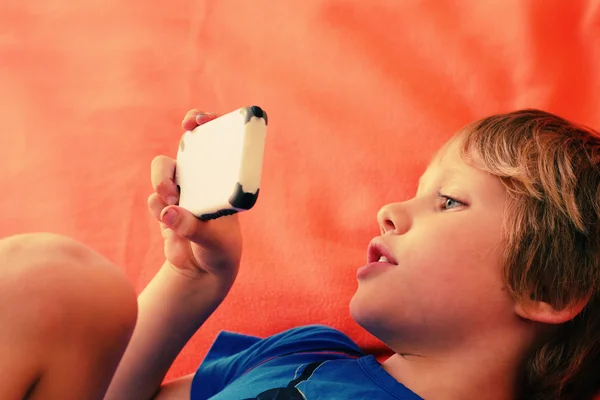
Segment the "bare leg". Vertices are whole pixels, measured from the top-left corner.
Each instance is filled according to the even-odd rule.
[[[135,292],[124,274],[107,260],[83,245],[68,238],[50,234],[29,234],[15,236],[0,240],[0,385],[3,399],[59,399],[63,400],[102,399],[131,335],[136,321],[137,307]]]

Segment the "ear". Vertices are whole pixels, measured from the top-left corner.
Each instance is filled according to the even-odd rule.
[[[521,317],[536,322],[548,324],[561,324],[569,321],[576,317],[581,312],[588,302],[591,296],[586,296],[582,298],[574,300],[562,308],[556,308],[549,303],[540,300],[526,299],[515,304],[515,312]]]

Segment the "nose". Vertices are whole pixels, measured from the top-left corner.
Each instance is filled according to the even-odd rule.
[[[392,203],[384,206],[380,209],[377,215],[377,218],[382,234],[386,234],[390,232],[396,234],[404,234],[409,230],[412,223],[412,219],[406,207],[405,203]]]

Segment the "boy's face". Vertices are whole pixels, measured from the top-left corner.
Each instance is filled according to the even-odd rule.
[[[350,304],[351,314],[356,321],[397,352],[425,347],[440,346],[439,350],[469,340],[473,344],[473,335],[493,333],[499,325],[515,323],[514,303],[503,283],[500,258],[502,250],[501,235],[506,192],[499,179],[465,163],[460,156],[457,142],[453,142],[434,159],[421,178],[416,197],[405,202],[386,205],[379,212],[378,219],[383,235],[376,239],[398,264],[382,264],[364,269],[359,273],[359,287]],[[373,251],[373,257],[379,258],[380,251]]]

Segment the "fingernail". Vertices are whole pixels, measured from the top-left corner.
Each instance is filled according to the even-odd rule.
[[[163,218],[163,222],[169,226],[172,227],[175,222],[177,218],[177,213],[174,209],[170,209],[164,214]]]
[[[167,199],[167,204],[170,205],[175,205],[177,202],[177,198],[174,196],[169,196]]]

